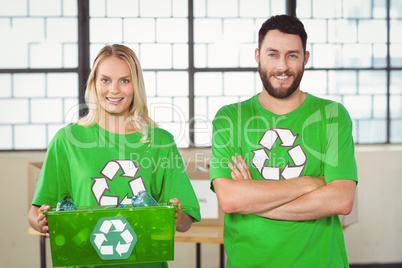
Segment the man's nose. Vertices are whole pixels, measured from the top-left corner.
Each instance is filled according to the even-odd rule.
[[[285,57],[280,57],[279,62],[278,60],[277,70],[280,71],[287,71],[289,68],[288,62],[286,57],[284,56]]]

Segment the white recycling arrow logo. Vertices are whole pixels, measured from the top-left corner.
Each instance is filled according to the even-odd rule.
[[[137,241],[137,236],[131,226],[125,218],[120,216],[115,217],[107,217],[99,219],[91,235],[90,239],[93,246],[97,252],[100,257],[107,260],[114,259],[124,259],[129,257]]]
[[[132,160],[114,160],[108,162],[100,173],[105,177],[93,177],[94,182],[91,188],[98,205],[119,205],[119,196],[111,196],[105,195],[105,192],[110,190],[107,180],[112,181],[118,172],[122,170],[123,173],[120,177],[128,177],[133,179],[128,182],[131,192],[131,196],[127,193],[123,199],[120,204],[131,204],[131,198],[136,195],[142,190],[146,190],[143,181],[141,177],[135,177],[138,170],[139,169]]]
[[[281,176],[285,179],[289,179],[299,177],[303,170],[306,162],[306,156],[303,150],[300,145],[294,145],[298,135],[294,135],[291,130],[287,129],[272,128],[267,130],[262,137],[259,143],[263,148],[259,149],[253,151],[254,155],[253,154],[252,162],[263,178],[267,180],[280,180]],[[276,166],[266,166],[266,162],[271,160],[265,150],[271,151],[275,145],[278,139],[281,140],[279,146],[284,147],[292,147],[287,151],[295,166],[290,166],[288,162],[281,172],[281,168]]]

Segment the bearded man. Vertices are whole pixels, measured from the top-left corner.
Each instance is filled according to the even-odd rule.
[[[228,258],[226,267],[327,267],[349,267],[341,224],[338,215],[348,215],[352,209],[357,181],[357,171],[352,133],[352,122],[347,111],[341,104],[313,96],[299,88],[310,53],[306,50],[307,34],[301,21],[295,17],[284,15],[270,17],[259,30],[258,48],[254,52],[263,87],[261,92],[248,100],[222,107],[217,113],[213,122],[212,153],[210,170],[211,182],[211,190],[216,193],[221,207],[225,213],[224,226],[224,244]]]

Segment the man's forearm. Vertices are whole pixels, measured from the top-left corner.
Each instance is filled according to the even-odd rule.
[[[292,201],[305,194],[315,190],[325,184],[323,177],[316,177],[305,176],[289,180],[272,181],[252,180],[234,180],[223,178],[218,178],[213,180],[214,188],[223,211],[227,213],[256,214],[264,213]]]
[[[289,220],[300,221],[317,219],[334,215],[346,215],[350,213],[352,209],[355,192],[356,182],[352,180],[337,180],[329,183],[325,186],[308,193],[297,198],[292,201],[272,209],[260,212],[255,214],[263,217],[280,220]]]

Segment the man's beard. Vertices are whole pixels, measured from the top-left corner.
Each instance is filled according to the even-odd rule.
[[[284,99],[292,95],[296,90],[299,86],[304,72],[304,67],[302,67],[301,71],[295,76],[293,81],[289,88],[282,90],[278,88],[276,88],[271,84],[269,80],[269,76],[265,70],[266,69],[262,69],[260,63],[258,66],[258,71],[263,85],[268,94],[275,98],[280,99]],[[290,75],[290,73],[284,73],[280,75]]]

